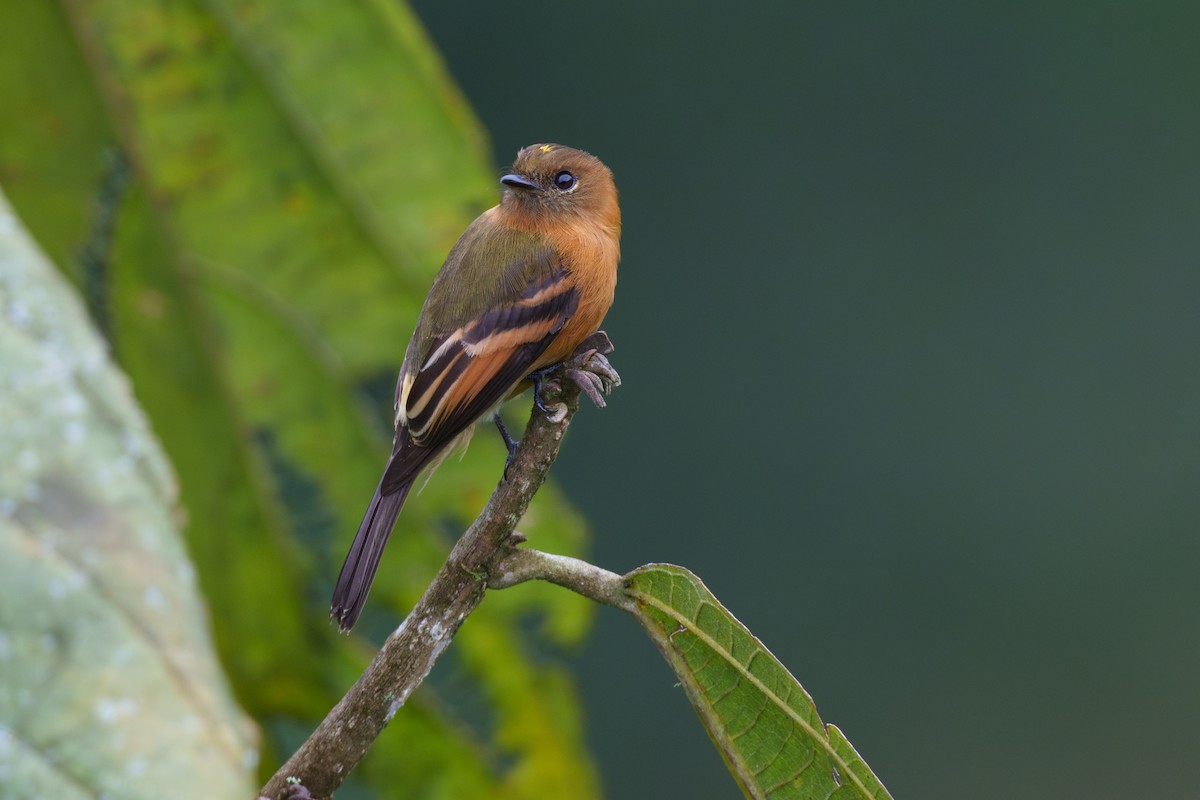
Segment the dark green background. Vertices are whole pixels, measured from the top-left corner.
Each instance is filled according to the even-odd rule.
[[[415,5],[493,138],[498,168],[523,144],[552,140],[592,150],[615,169],[626,220],[618,300],[607,322],[626,383],[603,414],[585,409],[554,472],[595,526],[594,560],[618,571],[657,559],[688,565],[789,666],[898,798],[1183,797],[1194,793],[1200,670],[1197,520],[1200,516],[1200,4],[1178,3],[665,4],[614,2],[583,7],[539,1],[471,7],[420,0]],[[734,797],[738,793],[661,661],[630,620],[606,611],[579,663],[592,739],[610,797]]]

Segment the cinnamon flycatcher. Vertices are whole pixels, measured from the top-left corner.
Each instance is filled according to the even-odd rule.
[[[357,622],[394,523],[419,474],[434,467],[457,445],[465,446],[477,421],[493,413],[505,400],[527,387],[530,374],[566,360],[600,325],[613,301],[619,255],[620,217],[617,193],[610,170],[593,155],[564,146],[543,143],[520,150],[509,174],[504,175],[501,202],[476,218],[453,247],[428,293],[401,367],[395,394],[395,439],[390,457],[338,577],[330,614],[344,632]],[[514,444],[501,427],[511,452]]]

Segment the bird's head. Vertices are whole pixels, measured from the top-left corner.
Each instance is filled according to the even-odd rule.
[[[555,144],[537,144],[521,149],[509,172],[499,180],[505,187],[501,202],[502,209],[522,215],[544,220],[580,215],[614,228],[619,228],[620,220],[616,190],[611,171],[597,158],[586,152]]]

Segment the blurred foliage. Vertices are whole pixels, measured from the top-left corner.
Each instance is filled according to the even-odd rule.
[[[326,620],[331,582],[387,455],[394,376],[426,288],[459,231],[497,196],[482,133],[408,9],[389,0],[336,3],[264,1],[13,0],[0,31],[0,182],[37,240],[111,322],[111,345],[179,474],[190,551],[213,616],[218,651],[240,701],[264,726],[266,773],[346,690],[373,649],[366,640],[338,638]],[[404,785],[406,797],[588,797],[599,791],[582,740],[575,695],[562,671],[538,656],[524,620],[534,617],[554,644],[576,643],[588,624],[590,604],[552,587],[531,585],[493,596],[459,633],[450,685],[473,684],[483,705],[464,717],[426,686],[394,721],[351,783]],[[359,629],[378,640],[395,626],[444,555],[450,541],[481,507],[505,460],[497,438],[483,435],[462,462],[448,464],[405,511]],[[554,487],[545,487],[520,527],[538,547],[577,554],[585,528]]]
[[[34,246],[0,194],[0,454],[0,656],[0,784],[5,798],[195,798],[247,796],[253,789],[255,753],[253,727],[237,708],[215,658],[207,619],[177,522],[175,479],[132,396],[128,382],[112,364],[73,289]]]
[[[887,791],[837,727],[823,723],[811,698],[786,668],[715,598],[695,575],[683,568],[666,564],[655,564],[639,568],[626,576],[626,591],[635,601],[634,614],[679,677],[680,683],[734,777],[748,798],[830,798],[868,800],[891,799]]]

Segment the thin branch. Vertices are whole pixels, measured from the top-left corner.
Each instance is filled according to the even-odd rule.
[[[624,591],[625,577],[578,559],[546,553],[535,550],[514,548],[495,564],[487,587],[493,589],[504,589],[531,580],[544,580],[571,590],[596,602],[625,610],[631,610],[632,599]]]
[[[413,691],[423,681],[464,620],[481,602],[496,563],[515,557],[513,545],[522,538],[513,531],[554,461],[573,413],[578,409],[580,389],[574,380],[558,380],[561,409],[551,416],[533,408],[523,439],[507,471],[509,477],[499,483],[481,514],[461,537],[429,586],[399,628],[391,634],[361,677],[311,735],[260,791],[260,800],[293,797],[330,798]],[[602,331],[588,341],[566,367],[587,369],[595,358],[613,350]]]

